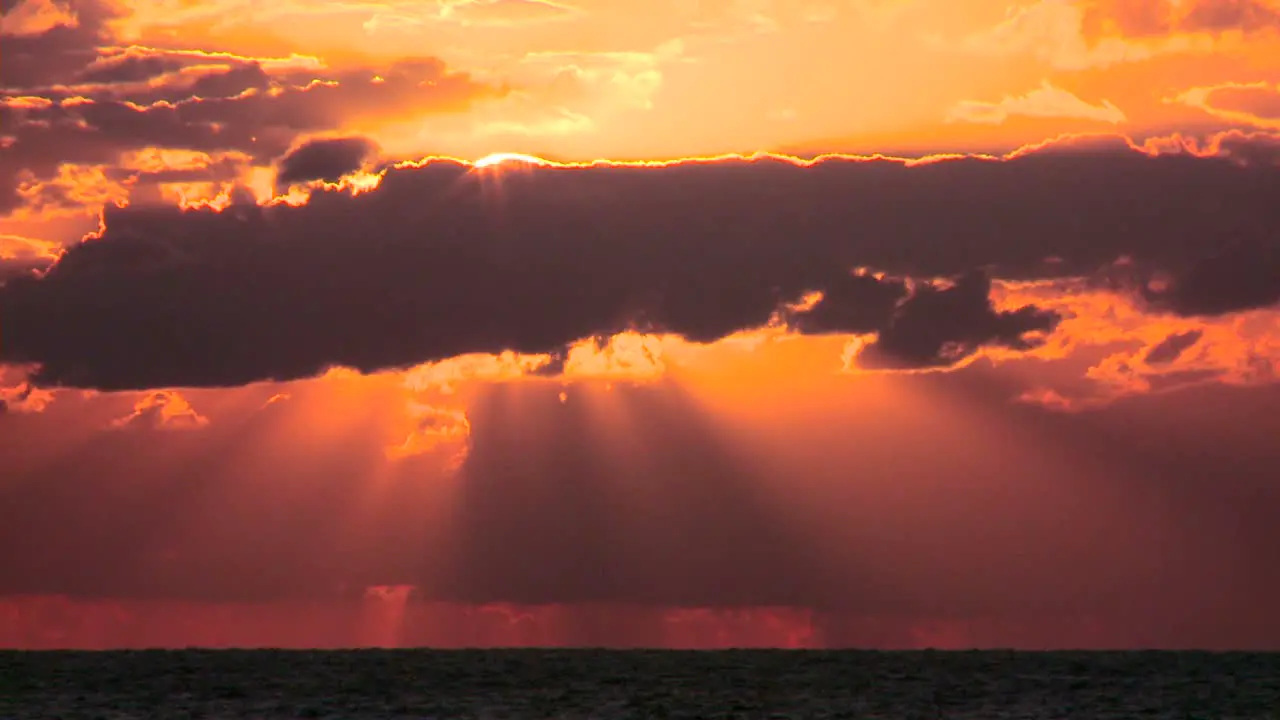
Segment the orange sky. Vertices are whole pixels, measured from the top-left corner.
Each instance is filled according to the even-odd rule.
[[[1268,0],[291,0],[3,0],[0,21],[0,470],[0,546],[46,531],[60,537],[0,571],[0,646],[159,643],[481,644],[646,641],[583,627],[634,624],[665,645],[979,644],[1208,645],[1280,645],[1263,627],[1280,582],[1257,548],[1280,539],[1261,519],[1280,508],[1273,421],[1247,414],[1273,395],[1280,362],[1280,6]],[[350,634],[246,630],[307,601],[346,616]],[[367,618],[410,589],[418,630],[394,630]],[[1174,591],[1185,601],[1137,628],[1145,606]],[[240,630],[193,630],[179,618],[219,618]],[[490,624],[526,612],[523,635]],[[1053,573],[1072,573],[1079,592],[1063,591]],[[1214,581],[1222,598],[1193,589]]]
[[[562,159],[659,158],[782,149],[807,154],[837,150],[865,152],[1005,151],[1066,133],[1120,133],[1139,139],[1179,132],[1202,137],[1228,128],[1275,131],[1279,14],[1263,0],[997,2],[993,0],[827,0],[823,1],[707,0],[618,1],[474,0],[273,3],[270,8],[234,0],[192,2],[101,0],[22,0],[6,13],[3,31],[25,41],[41,32],[81,32],[84,47],[102,47],[104,68],[119,60],[187,65],[184,71],[135,79],[133,103],[156,102],[136,89],[179,84],[250,61],[293,83],[333,79],[353,68],[367,69],[363,83],[404,59],[431,59],[461,81],[456,90],[405,95],[387,102],[343,101],[296,136],[330,132],[366,134],[397,159],[439,154],[475,159],[496,152],[521,152]],[[223,162],[238,179],[261,183],[244,155],[167,152],[158,135],[153,144],[130,142],[125,155],[104,155],[38,172],[77,202],[58,204],[59,221],[37,194],[0,224],[0,233],[67,241],[90,228],[97,207],[128,190],[103,167],[202,166]],[[41,83],[23,83],[21,62],[9,60],[6,106],[16,109],[42,95]],[[64,98],[103,92],[80,76],[44,79],[69,85]],[[169,197],[216,194],[216,187],[169,185]]]

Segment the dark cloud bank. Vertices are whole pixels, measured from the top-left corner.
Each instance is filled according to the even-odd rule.
[[[673,332],[701,342],[763,324],[783,305],[814,289],[829,293],[823,304],[789,319],[800,331],[880,333],[863,361],[893,368],[952,364],[987,343],[1025,349],[1059,318],[1033,307],[997,314],[987,301],[991,274],[1016,277],[1086,274],[1128,255],[1135,288],[1148,270],[1173,275],[1163,289],[1142,289],[1154,309],[1185,314],[1217,314],[1276,301],[1280,170],[1212,160],[1096,150],[1044,152],[1005,162],[971,159],[907,167],[888,161],[829,161],[807,168],[776,160],[648,167],[519,167],[479,171],[446,161],[389,171],[378,190],[357,195],[322,191],[303,207],[236,205],[223,212],[107,208],[103,235],[73,248],[44,278],[13,280],[0,290],[1,361],[40,364],[37,383],[110,389],[222,385],[310,376],[336,364],[373,372],[473,352],[555,352],[577,339],[633,328]],[[281,171],[287,176],[329,176],[351,165],[319,152],[309,161],[305,145]],[[903,277],[949,277],[950,284],[908,286]],[[883,278],[850,272],[859,266],[888,271]]]

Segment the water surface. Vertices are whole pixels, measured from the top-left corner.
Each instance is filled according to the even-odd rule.
[[[1280,719],[1280,654],[1172,652],[1090,653],[791,651],[730,651],[478,650],[242,651],[187,650],[99,652],[0,652],[0,719],[115,718],[890,718],[1073,718]]]

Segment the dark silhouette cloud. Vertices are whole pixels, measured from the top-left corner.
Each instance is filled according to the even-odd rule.
[[[862,366],[886,368],[926,368],[952,365],[972,355],[983,345],[997,345],[1024,351],[1037,345],[1029,334],[1051,332],[1061,318],[1058,314],[1029,307],[1015,311],[997,312],[990,301],[991,280],[984,271],[974,270],[956,278],[954,282],[922,281],[909,290],[906,281],[854,271],[823,289],[825,294],[813,307],[793,311],[790,325],[805,333],[877,333],[877,339],[858,357]]]
[[[1280,248],[1273,242],[1259,245],[1248,240],[1237,239],[1224,249],[1214,249],[1195,262],[1181,267],[1169,282],[1162,286],[1148,287],[1144,292],[1153,307],[1185,316],[1214,316],[1237,311],[1266,307],[1280,302]]]
[[[361,169],[377,152],[377,145],[369,139],[361,137],[341,137],[310,140],[291,150],[277,162],[276,184],[281,187],[314,180],[337,181],[343,176]]]
[[[403,367],[471,352],[555,352],[576,340],[633,328],[676,333],[705,342],[760,325],[810,291],[828,292],[830,299],[791,318],[799,330],[877,332],[867,363],[898,367],[941,366],[964,359],[985,344],[1027,349],[1057,318],[1032,307],[995,312],[988,299],[991,276],[1085,275],[1127,254],[1138,268],[1194,268],[1150,302],[1180,312],[1223,312],[1265,304],[1275,286],[1261,264],[1236,277],[1202,258],[1227,237],[1254,257],[1275,252],[1280,170],[1183,157],[1062,152],[999,162],[969,159],[907,167],[892,161],[828,161],[809,168],[774,159],[648,167],[532,167],[475,169],[448,160],[389,170],[378,189],[364,193],[319,192],[304,206],[238,204],[223,212],[108,208],[102,236],[72,248],[43,279],[14,279],[0,291],[1,361],[39,364],[38,383],[111,389],[227,385],[310,376],[337,364],[367,371]],[[850,275],[858,267],[884,268],[889,276]],[[930,278],[957,278],[946,288]],[[898,277],[916,278],[910,291]]]
[[[795,312],[789,318],[791,326],[802,332],[813,334],[836,333],[849,333],[856,334],[876,332],[884,328],[886,318],[892,317],[895,308],[910,295],[904,279],[889,279],[854,270],[833,279],[823,287],[823,297],[811,308]]]
[[[1171,334],[1160,343],[1150,348],[1143,359],[1148,364],[1165,364],[1173,362],[1199,341],[1204,332],[1197,330]]]
[[[971,272],[959,278],[954,285],[943,287],[925,285],[918,289],[903,303],[887,326],[879,328],[878,340],[868,347],[860,359],[864,365],[886,367],[931,367],[951,365],[971,355],[984,345],[996,345],[1018,350],[1031,349],[1037,343],[1027,336],[1032,333],[1047,333],[1055,327],[1060,319],[1059,314],[1027,306],[1014,311],[996,312],[990,302],[991,280],[982,272]]]
[[[47,258],[33,257],[26,257],[15,259],[0,259],[0,287],[13,278],[28,276],[36,271],[43,270],[51,264],[52,260]]]

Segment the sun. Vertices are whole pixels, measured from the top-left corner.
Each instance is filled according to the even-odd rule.
[[[486,156],[474,162],[472,167],[479,168],[483,168],[496,166],[507,162],[542,166],[551,164],[547,160],[531,155],[519,153],[503,152],[498,152]]]

